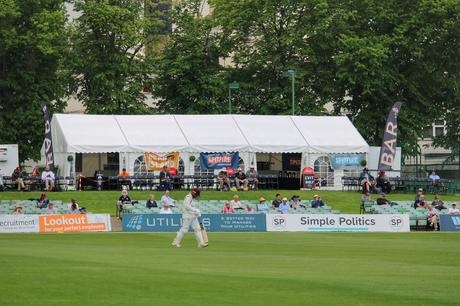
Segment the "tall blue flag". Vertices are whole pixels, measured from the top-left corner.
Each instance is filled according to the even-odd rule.
[[[398,116],[402,103],[403,102],[396,102],[393,106],[388,116],[385,127],[385,130],[380,152],[378,170],[382,170],[387,171],[392,169],[396,153],[397,133],[397,120]]]

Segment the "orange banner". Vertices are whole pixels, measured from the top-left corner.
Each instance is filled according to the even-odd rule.
[[[144,153],[144,158],[147,171],[161,170],[165,165],[169,168],[173,168],[178,169],[179,157],[179,153],[177,152],[173,152],[164,154],[160,154],[156,153],[155,153],[148,152]]]
[[[81,214],[77,215],[73,214],[66,214],[60,215],[39,215],[39,230],[41,233],[60,232],[77,232],[100,231],[110,231],[110,220],[108,215],[91,215]]]

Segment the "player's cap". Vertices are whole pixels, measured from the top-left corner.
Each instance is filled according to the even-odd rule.
[[[282,198],[283,201],[287,201],[288,199],[285,197]]]
[[[200,196],[201,190],[200,188],[196,187],[192,189],[192,192],[195,193],[196,196]]]
[[[242,171],[242,168],[238,168],[237,171]]]
[[[250,168],[253,169],[254,167],[254,165],[250,165]]]
[[[418,190],[419,192],[423,192],[423,188],[419,188]]]
[[[226,168],[222,168],[221,172],[222,171],[223,172],[227,172],[227,169]]]
[[[381,192],[380,195],[384,196],[387,195],[383,192]]]
[[[312,197],[315,198],[320,196],[316,194]]]
[[[265,198],[264,197],[260,197],[259,200],[259,202],[265,201]]]

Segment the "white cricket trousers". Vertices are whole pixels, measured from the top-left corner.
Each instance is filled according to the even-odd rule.
[[[188,231],[190,227],[191,226],[194,231],[195,237],[199,245],[203,244],[200,225],[199,224],[198,219],[196,216],[192,215],[183,215],[182,221],[182,225],[181,229],[177,232],[177,237],[176,235],[175,242],[178,244],[180,244],[184,236]]]

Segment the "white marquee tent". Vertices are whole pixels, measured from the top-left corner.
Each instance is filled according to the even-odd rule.
[[[120,167],[132,169],[135,157],[145,152],[165,153],[170,152],[180,152],[185,162],[189,162],[187,156],[196,155],[202,152],[239,152],[246,166],[256,163],[256,153],[302,153],[302,166],[312,166],[316,157],[332,154],[356,154],[369,152],[369,146],[346,116],[272,116],[250,115],[93,115],[71,114],[54,114],[51,123],[55,162],[65,172],[69,172],[67,156],[77,153],[105,153],[118,152],[123,163]]]
[[[54,153],[97,153],[120,152],[220,152],[285,153],[289,152],[308,153],[366,153],[370,150],[368,145],[346,116],[270,116],[248,115],[91,115],[55,114],[51,120]]]

